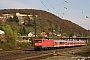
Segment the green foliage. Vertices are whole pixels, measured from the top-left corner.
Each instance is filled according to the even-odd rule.
[[[19,20],[17,16],[15,15],[13,18],[13,19],[15,22],[19,22]]]
[[[19,42],[18,43],[18,47],[26,48],[31,46],[33,45],[29,43]]]
[[[9,50],[14,48],[16,47],[11,44],[12,43],[4,42],[0,42],[0,48],[2,48],[4,50]]]
[[[21,35],[26,35],[26,28],[25,27],[21,27],[20,32]]]
[[[11,17],[10,17],[5,21],[10,22],[14,22],[13,18]]]
[[[7,22],[19,22],[19,20],[17,16],[16,15],[12,18],[13,17],[9,17],[6,21]]]
[[[58,31],[58,25],[55,25],[55,30]]]
[[[12,30],[11,26],[6,24],[7,25],[2,26],[2,30],[4,30],[5,34],[5,38],[6,42],[13,44],[11,45],[16,45],[16,42],[15,42],[17,39],[16,31],[14,30]]]

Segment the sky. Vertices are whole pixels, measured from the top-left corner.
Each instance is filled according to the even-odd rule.
[[[90,6],[89,8],[90,4],[90,0],[1,0],[0,3],[0,9],[33,9],[44,10],[54,14],[63,19],[69,20],[88,30],[90,30]]]

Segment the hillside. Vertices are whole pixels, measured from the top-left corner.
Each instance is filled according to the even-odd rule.
[[[37,32],[41,32],[47,30],[51,30],[51,31],[55,30],[56,32],[60,33],[64,36],[68,36],[72,35],[83,36],[81,35],[86,36],[90,36],[90,31],[89,31],[78,25],[68,20],[65,20],[60,18],[53,14],[52,13],[41,10],[31,9],[3,9],[5,10],[0,10],[0,15],[5,14],[14,14],[19,12],[21,14],[25,14],[29,15],[27,14],[33,15],[37,15],[37,19],[35,16],[34,18],[36,22],[36,24]],[[28,32],[31,31],[33,30],[28,29],[32,27],[31,25],[29,26],[25,26]]]

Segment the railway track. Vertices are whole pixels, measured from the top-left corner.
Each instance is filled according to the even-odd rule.
[[[54,56],[54,55],[62,55],[62,54],[70,53],[72,54],[81,51],[83,48],[85,48],[85,46],[82,47],[74,47],[74,48],[64,48],[64,49],[46,50],[46,51],[34,51],[34,50],[13,50],[13,51],[8,51],[8,52],[0,52],[0,60],[34,60],[37,59],[37,60],[43,59],[51,56]],[[82,49],[81,48],[82,48]],[[81,49],[81,50],[80,50]]]

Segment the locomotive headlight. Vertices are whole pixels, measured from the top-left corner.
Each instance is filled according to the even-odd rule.
[[[41,43],[38,44],[41,45]]]
[[[35,45],[37,45],[36,42]]]

